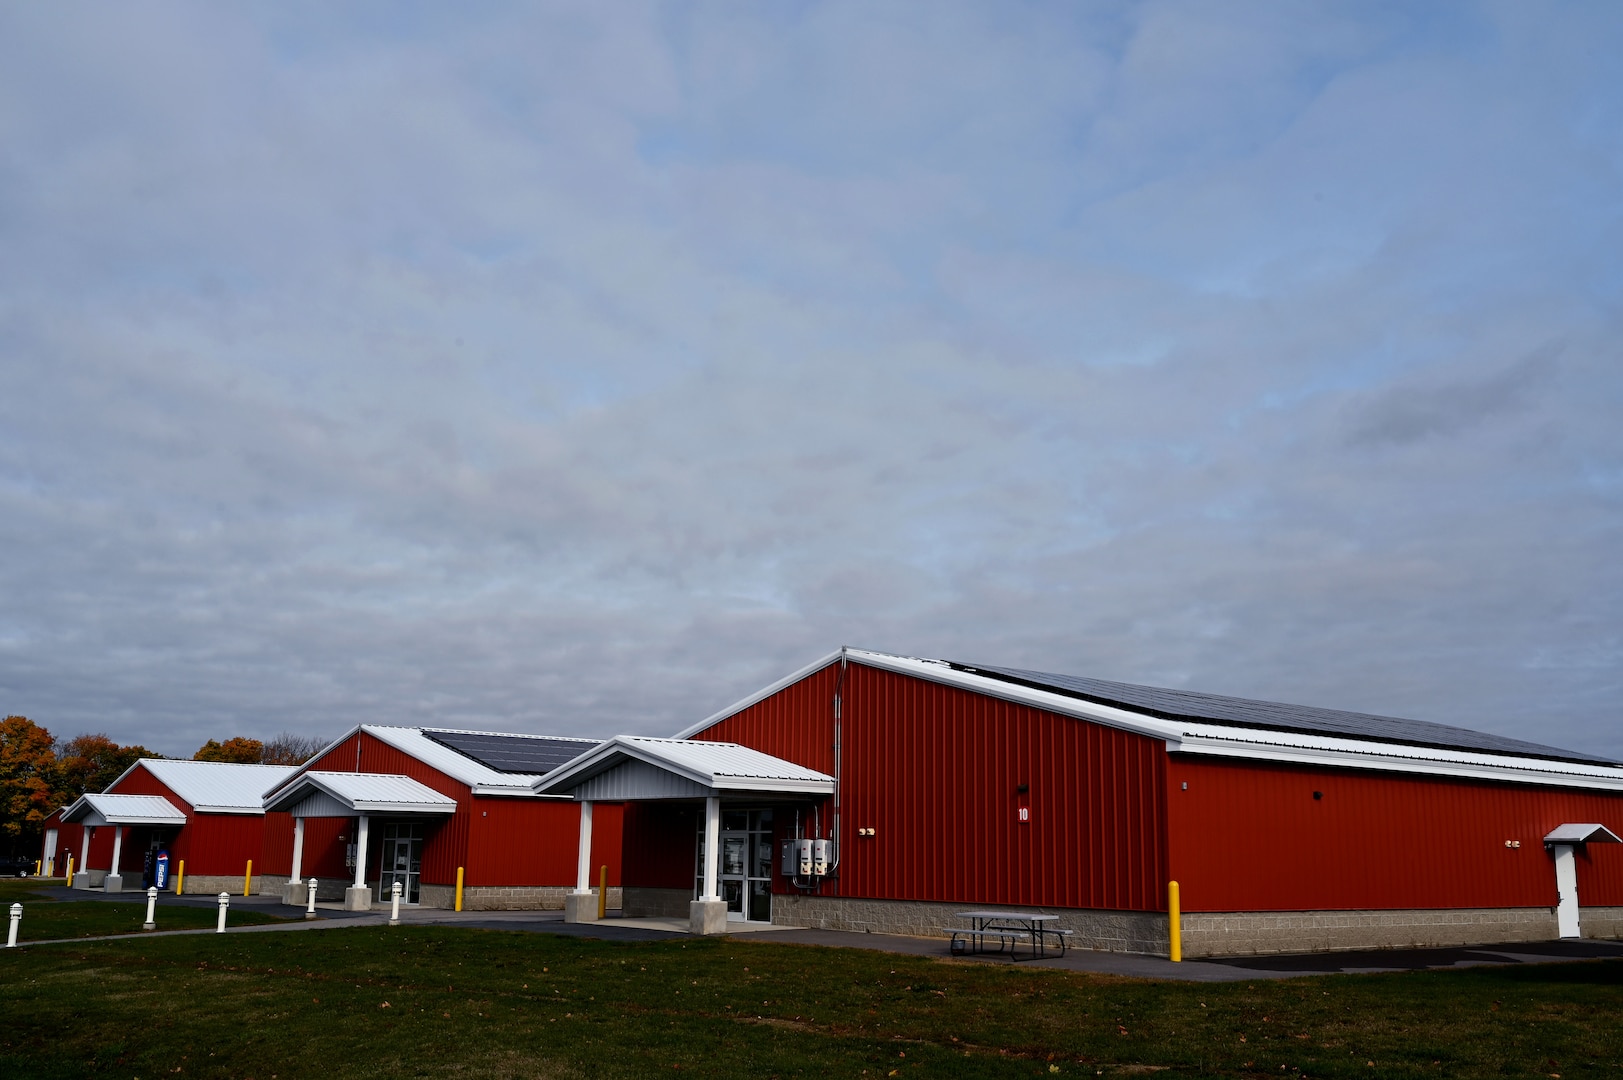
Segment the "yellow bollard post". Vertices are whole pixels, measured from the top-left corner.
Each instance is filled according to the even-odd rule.
[[[252,860],[248,859],[246,864],[243,895],[246,899],[250,894],[252,866]]]
[[[1175,881],[1169,881],[1168,888],[1169,928],[1170,940],[1169,957],[1172,962],[1181,962],[1181,910],[1179,884]]]
[[[71,887],[73,875],[73,868],[74,856],[70,852],[66,866],[66,881]]]
[[[457,871],[455,895],[454,910],[460,913],[463,909],[464,867],[458,867]]]
[[[178,863],[175,886],[175,895],[182,895],[185,870],[185,862],[182,858]]]
[[[606,904],[608,885],[608,866],[603,864],[600,868],[600,882],[598,912],[598,920],[606,919]]]

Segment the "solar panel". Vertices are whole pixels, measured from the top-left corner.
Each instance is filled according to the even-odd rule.
[[[1541,758],[1586,764],[1617,765],[1615,761],[1539,744],[1429,722],[1143,686],[1011,668],[951,664],[954,669],[1061,694],[1100,704],[1121,706],[1164,719],[1220,723],[1240,727],[1328,735],[1428,747]]]
[[[557,737],[494,734],[454,731],[424,730],[423,736],[501,773],[542,775],[574,758],[597,744],[598,740]]]

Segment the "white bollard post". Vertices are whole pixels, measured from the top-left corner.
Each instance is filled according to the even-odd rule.
[[[391,926],[399,924],[399,912],[402,890],[402,886],[399,881],[395,881],[392,886],[391,915],[389,922]]]
[[[10,910],[10,920],[6,948],[15,948],[23,909],[20,903],[12,903]]]
[[[217,933],[225,933],[227,912],[230,902],[230,895],[226,892],[222,892],[218,894],[218,906],[219,904],[217,927]]]
[[[315,908],[317,892],[317,880],[313,877],[308,880],[308,899],[306,912],[304,917],[308,920],[312,920],[316,918]]]
[[[155,904],[158,891],[156,887],[149,887],[147,891],[147,904],[146,917],[142,928],[149,931],[156,929],[155,920]]]

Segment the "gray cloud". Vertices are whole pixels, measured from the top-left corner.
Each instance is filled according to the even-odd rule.
[[[1246,12],[1207,26],[1198,10],[1149,3],[1116,20],[948,7],[924,31],[837,3],[801,12],[672,10],[659,17],[562,7],[386,25],[327,11],[252,16],[179,7],[91,23],[40,10],[7,12],[0,37],[0,705],[68,734],[93,729],[175,753],[227,734],[339,730],[362,719],[585,733],[672,731],[842,643],[1415,716],[1623,756],[1617,722],[1620,504],[1617,156],[1603,153],[1619,99],[1595,42],[1619,40],[1617,17],[1586,8],[1560,28],[1489,7],[1431,27],[1367,13]]]

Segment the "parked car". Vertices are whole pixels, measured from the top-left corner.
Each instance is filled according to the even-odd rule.
[[[0,855],[0,876],[7,877],[29,877],[34,871],[35,864],[33,859],[23,856]]]

